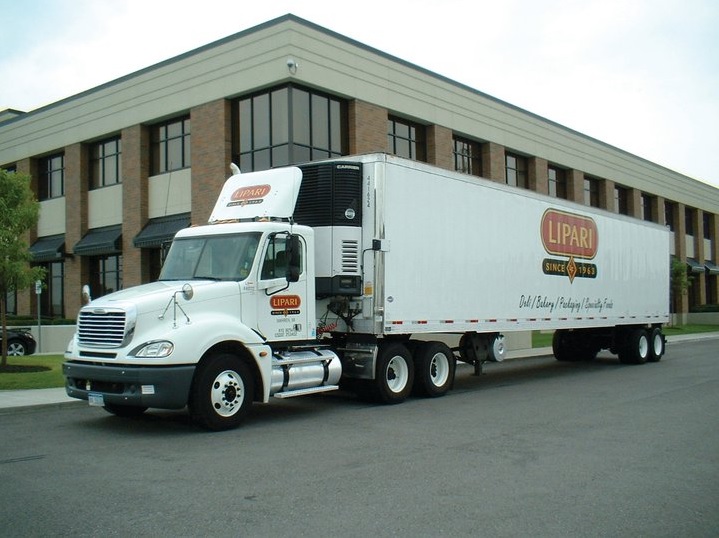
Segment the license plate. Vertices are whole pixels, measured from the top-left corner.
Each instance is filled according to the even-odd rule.
[[[102,394],[98,393],[89,393],[88,396],[88,401],[90,406],[104,407],[104,397]]]

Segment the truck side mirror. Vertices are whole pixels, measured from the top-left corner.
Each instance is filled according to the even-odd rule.
[[[299,236],[295,235],[290,235],[287,240],[285,249],[287,264],[286,277],[288,282],[297,282],[299,279],[301,270],[302,250],[301,242]]]

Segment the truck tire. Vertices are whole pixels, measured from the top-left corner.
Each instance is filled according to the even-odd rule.
[[[448,346],[440,342],[423,342],[417,348],[414,355],[415,368],[414,387],[417,394],[430,397],[436,397],[444,395],[453,385],[456,362],[454,355]]]
[[[554,332],[552,343],[553,354],[556,360],[562,362],[575,362],[579,360],[579,358],[575,352],[572,345],[572,339],[568,330],[559,329]]]
[[[648,360],[651,362],[656,362],[660,361],[665,351],[665,341],[661,329],[658,327],[654,327],[649,334],[649,353]]]
[[[247,365],[242,362],[234,355],[226,353],[221,353],[210,357],[199,365],[191,388],[189,406],[191,417],[196,423],[205,428],[214,431],[227,430],[238,426],[249,412],[254,396],[254,389],[253,380]]]
[[[376,401],[387,404],[397,404],[403,402],[411,392],[414,378],[414,367],[411,355],[405,346],[399,343],[382,343],[379,348],[373,391]]]
[[[648,360],[650,353],[650,348],[649,337],[646,330],[641,328],[637,328],[629,331],[625,334],[623,343],[619,351],[619,359],[622,364],[643,364]]]
[[[126,418],[130,418],[137,417],[143,414],[148,408],[141,406],[128,406],[113,404],[105,404],[103,407],[106,411],[116,416]]]

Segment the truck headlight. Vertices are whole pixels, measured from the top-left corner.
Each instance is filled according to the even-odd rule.
[[[156,341],[152,342],[146,343],[133,350],[130,355],[137,357],[154,358],[163,358],[168,356],[174,351],[174,344],[169,341]]]

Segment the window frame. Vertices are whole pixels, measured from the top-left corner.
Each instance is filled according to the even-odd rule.
[[[191,118],[188,114],[151,126],[151,175],[158,175],[191,167]],[[175,143],[179,149],[180,162],[178,165],[172,164],[171,152],[175,147]],[[169,131],[177,126],[180,132],[174,133]]]
[[[64,196],[64,191],[65,157],[64,153],[56,153],[42,158],[38,178],[38,201],[60,198]]]
[[[528,159],[525,157],[512,152],[505,152],[505,184],[525,189],[529,189],[528,170]],[[515,163],[509,163],[512,159]]]
[[[293,84],[287,84],[240,97],[233,102],[233,158],[244,172],[264,170],[275,167],[340,157],[348,154],[348,102],[336,96]]]
[[[482,177],[482,166],[481,143],[456,135],[453,138],[453,150],[454,170],[458,172]]]
[[[548,194],[556,198],[567,199],[567,187],[566,170],[557,166],[549,165],[547,174],[548,178]]]
[[[93,144],[90,149],[90,182],[89,189],[93,190],[108,186],[122,184],[122,142],[121,137],[117,136]],[[113,168],[114,180],[108,179],[109,174],[107,172],[108,168]],[[114,145],[114,151],[109,153],[105,151],[109,143]]]
[[[392,115],[387,118],[387,146],[388,152],[394,155],[416,161],[426,162],[426,129],[424,125]],[[400,127],[404,130],[406,127],[406,134],[398,132]],[[407,147],[398,149],[399,144]]]

